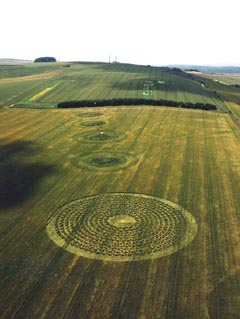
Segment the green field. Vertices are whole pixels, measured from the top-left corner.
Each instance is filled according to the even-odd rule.
[[[24,78],[16,76],[10,81],[10,74],[0,82],[0,94],[2,107],[0,111],[0,178],[1,234],[0,312],[3,319],[96,319],[133,319],[238,318],[240,298],[240,217],[239,213],[240,175],[240,129],[238,122],[240,103],[230,99],[232,92],[229,87],[228,99],[218,91],[218,83],[210,80],[220,98],[211,90],[210,85],[205,89],[201,84],[202,78],[191,79],[175,72],[149,67],[84,63],[64,67],[60,64],[54,69],[39,73],[39,66]],[[188,98],[220,101],[222,105],[218,111],[207,111],[148,106],[130,106],[71,109],[55,109],[56,103],[62,100],[105,97],[129,94],[141,94],[152,91],[151,98],[162,95]],[[28,108],[7,107],[23,101]],[[2,95],[4,85],[9,94]],[[165,86],[165,90],[159,90],[158,85]],[[35,95],[36,101],[30,101]]]
[[[0,79],[0,93],[1,99],[0,106],[16,104],[14,106],[45,108],[54,108],[59,102],[71,100],[87,100],[102,99],[125,98],[142,98],[171,100],[180,102],[201,103],[208,103],[216,105],[220,109],[224,109],[224,105],[220,99],[212,92],[203,88],[201,84],[191,79],[186,73],[177,71],[173,69],[125,64],[91,63],[74,63],[66,64],[62,63],[54,64],[50,63],[48,68],[45,64],[41,65],[31,64],[19,69],[9,66],[0,67],[0,71],[5,78]],[[20,78],[19,77],[22,71],[25,76]]]
[[[201,76],[204,77],[214,80],[214,81],[224,85],[240,85],[240,74],[217,74],[201,73]],[[199,72],[198,74],[200,74]]]

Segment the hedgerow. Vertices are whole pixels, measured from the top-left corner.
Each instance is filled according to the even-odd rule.
[[[210,110],[217,110],[217,107],[215,105],[211,104],[184,102],[180,102],[169,100],[156,100],[137,98],[118,98],[114,99],[87,100],[69,101],[65,101],[58,103],[57,108],[70,108],[93,107],[113,106],[128,105],[145,105],[160,106],[177,107],[193,109]]]

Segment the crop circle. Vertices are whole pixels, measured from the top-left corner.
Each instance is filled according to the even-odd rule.
[[[98,120],[100,121],[91,121],[83,122],[81,125],[85,127],[90,127],[101,126],[106,124],[106,121],[102,121]]]
[[[85,169],[94,170],[110,170],[115,169],[113,170],[123,169],[131,166],[135,164],[136,160],[134,157],[127,153],[103,152],[95,152],[97,153],[84,154],[78,157],[74,157],[71,161],[74,166],[77,167]]]
[[[119,228],[119,227],[123,228],[130,227],[136,223],[136,219],[133,217],[129,215],[124,214],[122,215],[115,215],[108,218],[108,223],[113,226]]]
[[[47,232],[50,238],[59,246],[72,253],[85,257],[95,259],[111,261],[133,261],[145,259],[152,259],[171,254],[182,248],[191,242],[195,237],[197,230],[197,225],[192,215],[187,211],[178,205],[166,200],[151,196],[139,194],[125,193],[108,193],[106,194],[85,197],[69,203],[56,210],[49,222],[47,228]]]
[[[85,139],[92,141],[104,141],[113,139],[117,139],[118,137],[118,135],[116,133],[107,131],[99,131],[101,132],[90,133],[92,134],[87,134],[85,135]]]
[[[116,165],[121,164],[123,164],[127,162],[127,160],[125,157],[121,157],[112,155],[99,155],[101,156],[94,157],[89,160],[88,163],[94,166],[99,167],[107,167]]]
[[[80,141],[84,143],[102,143],[107,142],[113,140],[120,140],[124,138],[125,136],[125,134],[119,134],[114,131],[110,130],[108,130],[98,129],[97,131],[85,132],[78,133],[72,137],[78,141]]]
[[[102,114],[104,113],[96,112],[89,112],[85,113],[82,113],[78,115],[81,117],[85,117],[83,118],[88,117],[86,118],[91,117],[96,117],[104,115]]]

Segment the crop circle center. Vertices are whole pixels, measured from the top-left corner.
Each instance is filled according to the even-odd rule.
[[[118,215],[112,216],[108,218],[108,222],[109,224],[114,226],[115,227],[121,228],[130,227],[136,224],[136,219],[133,217],[129,215],[124,214],[122,215]]]

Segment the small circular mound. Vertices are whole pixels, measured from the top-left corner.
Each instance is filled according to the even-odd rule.
[[[80,117],[85,117],[83,118],[88,117],[98,117],[104,115],[103,113],[97,112],[89,112],[85,113],[79,114]]]
[[[87,122],[83,122],[81,125],[85,127],[88,127],[101,126],[106,124],[106,121],[89,121]]]
[[[139,194],[125,193],[108,193],[83,198],[69,203],[58,209],[53,215],[47,226],[47,232],[50,238],[59,246],[72,253],[88,258],[112,261],[132,261],[156,258],[174,253],[188,244],[194,239],[197,231],[197,225],[192,215],[188,212],[178,205],[166,200],[151,196]]]
[[[101,152],[97,153],[85,154],[79,157],[76,157],[72,159],[72,164],[77,167],[91,170],[94,169],[106,170],[111,169],[122,169],[130,166],[134,164],[136,161],[130,154],[124,153],[116,153],[108,152],[110,153]]]

